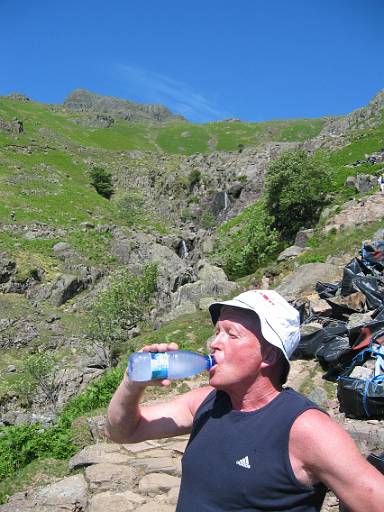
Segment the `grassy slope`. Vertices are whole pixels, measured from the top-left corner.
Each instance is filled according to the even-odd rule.
[[[6,224],[42,222],[56,228],[65,227],[68,231],[67,238],[80,250],[96,262],[108,246],[108,238],[94,233],[83,233],[80,222],[91,221],[101,224],[122,224],[113,203],[99,196],[90,185],[87,171],[91,163],[118,170],[125,162],[121,152],[133,150],[158,152],[163,151],[169,154],[188,154],[207,151],[215,147],[222,150],[237,150],[239,144],[246,146],[270,140],[302,140],[319,132],[323,124],[322,120],[306,120],[276,121],[268,123],[249,123],[227,122],[199,125],[183,122],[173,122],[161,125],[133,124],[118,120],[110,129],[99,129],[86,127],[75,122],[83,114],[68,111],[58,106],[50,106],[32,102],[22,102],[0,97],[0,117],[8,122],[16,118],[23,122],[25,132],[16,136],[0,131],[0,221]],[[60,239],[46,240],[27,240],[13,230],[0,232],[0,243],[3,249],[13,254],[20,262],[30,259],[35,266],[38,262],[49,269],[54,264],[51,258],[52,246]]]
[[[160,124],[132,124],[122,121],[116,121],[109,129],[91,128],[77,124],[73,121],[81,118],[82,114],[67,111],[59,107],[52,107],[34,102],[20,102],[0,97],[0,117],[6,120],[17,118],[23,121],[25,130],[37,143],[51,139],[65,143],[116,151],[141,150],[162,151],[173,154],[191,154],[197,152],[206,152],[209,147],[227,151],[237,150],[239,144],[254,145],[268,141],[303,141],[318,134],[323,126],[324,121],[320,119],[311,119],[274,121],[258,123],[242,122],[217,122],[198,126],[188,122],[176,121]],[[9,143],[11,138],[0,135],[0,144]],[[28,141],[27,136],[18,136],[18,143],[22,144]]]

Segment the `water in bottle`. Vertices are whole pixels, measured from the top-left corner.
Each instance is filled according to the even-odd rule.
[[[155,379],[177,379],[190,377],[205,370],[209,370],[215,363],[213,356],[209,355],[205,355],[185,350],[176,350],[167,352],[138,352],[130,355],[128,361],[128,375],[130,380],[143,382]]]

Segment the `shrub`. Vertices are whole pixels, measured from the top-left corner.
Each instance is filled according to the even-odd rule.
[[[326,203],[326,193],[329,188],[330,172],[321,155],[310,156],[303,149],[283,153],[268,166],[265,182],[265,203],[267,213],[274,218],[273,227],[277,229],[284,240],[291,241],[299,229],[309,227],[316,223],[320,215],[321,209]]]
[[[93,341],[92,349],[97,351],[103,364],[107,367],[111,367],[120,350],[121,345],[127,338],[127,332],[134,327],[141,321],[145,320],[152,306],[152,298],[156,289],[157,277],[157,264],[148,264],[138,276],[125,270],[117,272],[112,279],[109,288],[101,293],[94,305],[91,314],[90,335]]]
[[[249,274],[255,271],[258,267],[266,262],[276,251],[279,246],[279,235],[276,229],[271,228],[274,218],[266,213],[264,202],[260,199],[258,202],[244,210],[238,219],[239,223],[232,228],[229,232],[225,232],[225,226],[219,235],[218,250],[219,261],[230,279],[235,279]]]
[[[212,212],[208,211],[204,211],[202,214],[201,219],[201,227],[205,229],[209,229],[215,227],[217,223],[216,219]]]
[[[144,197],[140,192],[136,191],[130,191],[123,194],[117,201],[117,206],[121,217],[123,218],[127,225],[132,225],[143,219],[145,217],[144,212]]]
[[[96,189],[97,193],[106,198],[110,199],[114,192],[113,188],[112,179],[112,174],[101,167],[95,167],[90,170],[91,185]]]
[[[90,384],[84,392],[70,401],[65,407],[56,424],[51,427],[44,429],[40,424],[0,427],[0,480],[13,475],[20,469],[36,459],[51,457],[62,460],[66,459],[76,453],[77,449],[72,437],[71,427],[73,420],[86,413],[107,405],[123,376],[124,369],[118,368],[105,373],[99,380]]]
[[[30,425],[24,424],[19,426],[0,427],[0,479],[10,476],[18,470],[37,458],[49,456],[59,459],[63,459],[67,458],[75,453],[76,449],[71,440],[71,435],[70,431],[59,424],[53,426],[47,429],[43,429],[39,424]]]
[[[66,428],[70,428],[73,420],[80,416],[97,409],[106,406],[109,402],[114,392],[123,378],[124,370],[123,368],[114,368],[105,373],[97,380],[89,385],[84,392],[71,400],[65,407],[59,420],[61,425]]]
[[[188,178],[189,186],[189,192],[191,193],[195,185],[199,183],[201,179],[201,172],[197,169],[193,169],[189,174]]]
[[[57,412],[58,401],[59,393],[65,384],[64,379],[66,369],[58,364],[54,357],[44,351],[39,353],[29,355],[25,361],[24,366],[24,372],[27,377],[26,381],[22,383],[25,387],[25,392],[27,395],[39,391],[43,396],[51,410],[55,413]]]

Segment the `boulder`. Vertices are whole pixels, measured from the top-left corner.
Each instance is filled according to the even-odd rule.
[[[356,185],[355,183],[356,188],[359,193],[366,193],[374,187],[376,186],[377,182],[377,178],[374,176],[367,174],[357,174],[356,177]]]
[[[132,510],[139,510],[136,508],[145,502],[145,498],[131,491],[121,492],[116,493],[114,492],[109,491],[105,492],[101,492],[91,497],[87,512],[105,512],[106,510],[109,512],[124,512]],[[158,511],[154,507],[153,512]]]
[[[353,200],[346,203],[341,207],[341,211],[332,217],[326,224],[323,229],[324,234],[334,230],[338,231],[344,229],[357,227],[368,223],[384,219],[384,195],[379,192],[368,197],[363,200],[357,201]]]
[[[100,492],[109,490],[122,491],[128,490],[132,488],[134,482],[138,475],[136,469],[129,465],[123,465],[107,463],[99,463],[87,467],[85,471],[85,476],[89,484],[89,490]]]
[[[55,256],[61,260],[64,261],[71,261],[80,259],[80,256],[68,243],[64,242],[59,242],[53,246],[53,251]]]
[[[303,248],[307,246],[307,244],[308,240],[312,238],[314,235],[314,229],[304,229],[299,231],[296,235],[295,239],[294,246],[303,247]]]
[[[117,233],[116,237],[112,245],[112,254],[117,257],[120,263],[125,263],[131,272],[136,273],[140,271],[144,265],[151,263],[158,263],[158,288],[160,292],[159,298],[164,306],[167,302],[167,295],[186,283],[194,281],[196,279],[193,271],[184,258],[180,258],[175,251],[166,246],[156,242],[156,237],[143,233],[138,233],[128,239],[123,233]],[[181,239],[179,239],[178,246],[179,246]]]
[[[63,304],[88,287],[88,283],[78,276],[67,274],[63,274],[53,283],[51,291],[49,300],[51,304],[55,306],[59,306]]]
[[[97,444],[88,446],[72,457],[69,461],[69,469],[72,470],[96,464],[107,463],[115,465],[118,464],[125,464],[132,460],[128,454],[123,452],[119,445],[104,443],[97,443]]]
[[[16,262],[4,254],[0,254],[0,283],[6,283],[11,277],[14,273],[16,269]]]
[[[336,266],[325,263],[310,263],[298,267],[295,271],[284,278],[280,284],[276,287],[276,291],[288,300],[293,300],[304,297],[312,293],[318,281],[325,282],[336,282],[341,279],[343,270]]]
[[[224,271],[220,268],[203,261],[199,267],[197,275],[198,279],[196,282],[186,284],[177,289],[171,296],[171,306],[172,312],[171,316],[166,316],[167,320],[171,318],[175,318],[175,314],[184,314],[187,312],[194,312],[199,306],[200,300],[205,297],[218,299],[230,294],[236,289],[236,284],[228,280]]]
[[[150,473],[142,478],[139,483],[139,490],[144,494],[155,494],[159,492],[169,491],[171,488],[180,486],[180,478],[171,475],[159,473]]]
[[[345,182],[345,186],[349,188],[354,189],[356,188],[356,177],[354,176],[348,176]]]
[[[0,506],[0,512],[56,512],[59,510],[65,512],[82,511],[86,509],[88,501],[87,496],[87,483],[82,475],[74,475],[61,480],[32,492],[18,493],[11,497],[10,501],[5,505]]]
[[[301,254],[301,253],[305,251],[306,250],[302,247],[301,247],[294,245],[289,247],[279,254],[277,261],[282,261],[294,258]]]
[[[160,503],[156,500],[153,500],[137,508],[136,507],[136,512],[155,512],[153,511],[160,512],[174,512],[175,508],[174,506],[170,504]]]

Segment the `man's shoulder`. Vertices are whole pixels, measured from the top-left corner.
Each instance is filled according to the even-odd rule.
[[[328,437],[342,434],[344,431],[338,423],[329,417],[327,413],[319,408],[308,408],[298,415],[291,427],[290,438],[293,442],[296,440],[300,442],[306,441],[310,443],[316,442],[320,437],[324,439]]]
[[[215,391],[213,387],[209,386],[204,386],[190,391],[182,396],[183,400],[187,400],[189,408],[194,417],[199,408],[207,398],[210,395]]]

